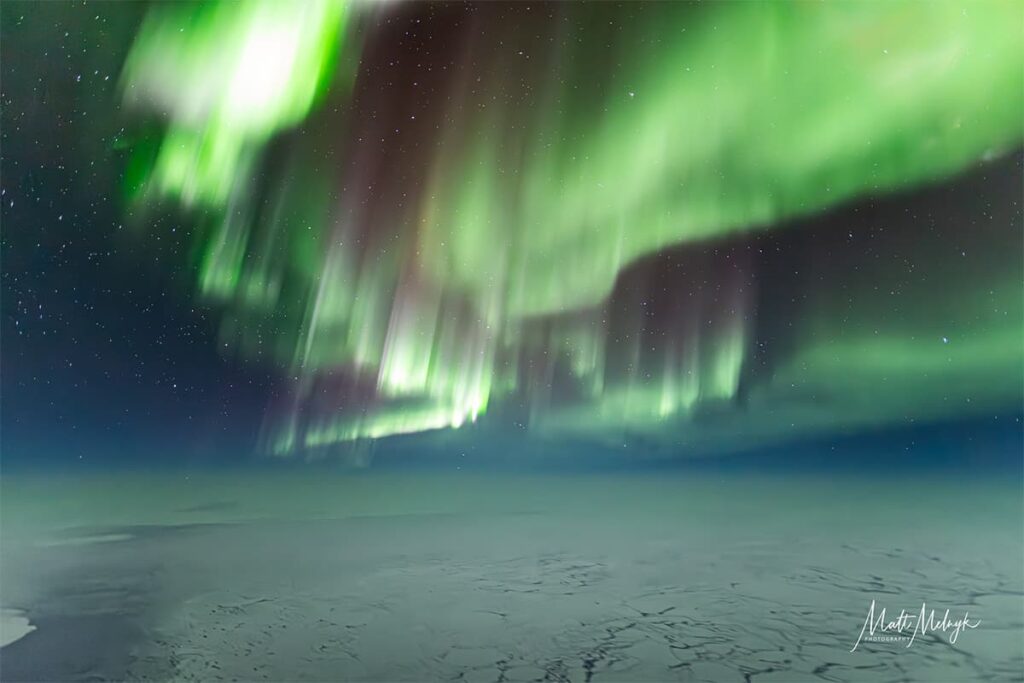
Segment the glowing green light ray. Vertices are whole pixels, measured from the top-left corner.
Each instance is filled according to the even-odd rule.
[[[143,25],[123,70],[124,95],[127,103],[166,118],[168,130],[149,175],[150,190],[160,196],[176,197],[186,202],[223,206],[239,181],[247,177],[249,162],[272,135],[302,121],[327,85],[337,44],[348,16],[345,0],[310,0],[299,3],[251,0],[244,2],[213,2],[201,4],[167,4],[153,10]]]
[[[616,37],[624,47],[620,65],[603,79],[554,85],[554,111],[574,109],[566,100],[590,97],[591,109],[575,119],[552,114],[510,151],[507,132],[520,113],[466,128],[470,137],[445,167],[433,230],[448,256],[435,262],[439,276],[484,291],[492,274],[494,245],[511,245],[507,313],[533,316],[591,305],[608,294],[619,269],[643,254],[671,245],[769,225],[791,217],[812,213],[863,194],[874,194],[939,178],[1020,143],[1024,116],[1024,31],[1019,4],[1013,2],[771,3],[718,3],[691,22],[691,5],[659,7]],[[521,190],[509,189],[508,173],[494,170],[517,166]],[[514,212],[511,243],[502,216]],[[553,59],[574,61],[574,47]]]
[[[727,441],[729,428],[692,429],[701,412],[736,404],[749,353],[752,295],[728,284],[719,315],[705,324],[703,302],[683,316],[678,338],[650,345],[640,313],[622,329],[612,329],[602,308],[625,267],[667,247],[771,228],[854,200],[936,181],[1018,146],[1024,138],[1024,24],[1019,3],[1007,1],[637,3],[627,11],[607,4],[564,4],[550,25],[490,23],[466,52],[467,74],[434,104],[444,107],[426,177],[402,181],[425,190],[409,206],[402,196],[374,195],[321,170],[324,153],[313,145],[289,161],[267,219],[250,181],[270,138],[306,119],[333,72],[333,56],[353,13],[346,0],[257,1],[160,7],[146,20],[124,69],[124,101],[163,118],[167,131],[157,148],[139,156],[128,175],[143,200],[170,198],[214,212],[219,222],[203,238],[199,290],[226,308],[224,338],[248,350],[265,348],[293,367],[301,385],[283,429],[270,439],[278,451],[467,424],[504,396],[525,394],[530,424],[541,431],[679,432]],[[922,353],[901,372],[892,359],[915,353],[906,340],[927,327],[892,328],[859,349],[829,336],[845,325],[810,304],[795,323],[802,331],[792,358],[749,392],[751,431],[773,432],[768,414],[812,428],[881,420],[883,410],[915,410],[916,386],[941,387],[955,380],[941,354]],[[844,417],[786,403],[786,383],[817,393],[846,386],[852,395],[897,374],[901,389]],[[352,374],[376,391],[367,409],[300,420],[319,376]],[[1015,369],[1021,356],[1002,320],[991,320],[963,347],[988,359],[956,358],[965,367]],[[390,159],[383,141],[342,129],[343,153],[354,159]],[[552,387],[564,370],[577,402],[560,410],[551,406]],[[508,61],[510,43],[535,50],[533,67]],[[361,209],[374,203],[395,205],[385,214]],[[863,374],[844,385],[839,368]],[[941,412],[921,399],[921,415]],[[964,320],[977,315],[969,306],[957,309]],[[999,292],[1018,291],[1001,281]]]

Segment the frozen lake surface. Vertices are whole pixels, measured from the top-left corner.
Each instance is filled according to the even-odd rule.
[[[884,483],[854,478],[682,475],[503,476],[419,474],[96,475],[77,480],[9,477],[3,482],[3,607],[22,610],[36,629],[0,650],[2,680],[645,681],[937,681],[1020,680],[1024,671],[1024,590],[1020,482],[896,479]],[[979,622],[951,644],[949,631],[918,635],[914,642],[857,642],[872,600],[892,618],[922,607]]]

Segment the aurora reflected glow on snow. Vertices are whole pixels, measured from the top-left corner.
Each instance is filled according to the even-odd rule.
[[[1016,152],[1024,139],[1024,23],[1016,2],[538,4],[509,21],[510,5],[402,6],[323,0],[297,4],[272,1],[160,6],[147,17],[124,67],[123,99],[139,121],[157,121],[160,134],[138,139],[127,179],[133,214],[140,224],[170,201],[194,213],[199,298],[223,311],[223,342],[294,377],[293,393],[268,420],[265,447],[274,453],[314,452],[334,444],[479,423],[498,429],[527,429],[539,438],[580,437],[613,444],[636,438],[703,451],[796,438],[807,434],[1019,407],[1023,372],[1020,227],[956,197],[945,215],[910,219],[886,232],[887,213],[854,220],[845,208],[894,193],[918,191]],[[381,46],[396,41],[390,18],[403,11],[425,12],[447,26],[445,47],[416,64],[415,36],[401,54],[404,70]],[[987,252],[984,268],[956,258],[960,238]],[[860,260],[826,246],[850,240],[865,244]],[[980,211],[997,225],[967,225]]]

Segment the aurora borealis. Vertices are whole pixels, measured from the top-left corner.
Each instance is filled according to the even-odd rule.
[[[782,233],[885,241],[884,226],[843,213],[843,207],[933,185],[1014,152],[1022,144],[1024,36],[1019,6],[1011,2],[556,4],[399,7],[325,0],[301,5],[261,2],[157,6],[148,14],[126,60],[121,87],[128,110],[160,131],[136,142],[129,174],[130,210],[143,226],[154,208],[178,202],[196,218],[197,297],[221,311],[223,342],[295,376],[291,393],[270,413],[263,446],[274,453],[310,452],[333,444],[484,422],[527,429],[541,438],[569,434],[615,443],[637,438],[700,449],[1019,406],[1022,374],[1019,205],[996,212],[951,205],[950,213],[903,224],[881,262],[802,254],[808,240]],[[404,74],[386,54],[395,18],[421,15],[442,28],[428,57]],[[959,239],[1004,251],[939,298],[934,288],[958,268],[947,245]],[[792,291],[764,271],[775,239],[787,244],[784,267],[805,271],[797,305],[778,306]],[[786,353],[767,346],[766,331],[786,326]],[[827,227],[800,225],[840,211]],[[785,316],[768,324],[773,306]]]
[[[726,452],[827,436],[1016,413],[1024,400],[1024,316],[1020,187],[1024,113],[1024,22],[1018,2],[970,2],[452,3],[248,0],[244,2],[156,3],[120,14],[104,88],[94,146],[111,157],[111,175],[88,190],[117,200],[118,228],[101,244],[130,251],[135,266],[174,273],[161,292],[219,330],[208,351],[241,360],[240,374],[267,375],[275,389],[245,398],[267,407],[256,449],[276,455],[318,457],[410,433],[453,445],[521,437],[540,444],[582,444],[669,456]]]

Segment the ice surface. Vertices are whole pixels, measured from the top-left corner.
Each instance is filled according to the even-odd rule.
[[[3,680],[239,680],[692,681],[1019,680],[1024,669],[1021,495],[1016,482],[927,481],[757,477],[499,477],[439,475],[278,475],[152,477],[4,482],[3,594],[25,609],[38,629],[2,650]],[[863,643],[851,654],[872,598],[891,611],[948,608],[982,622],[952,644],[940,633],[913,643]],[[92,537],[108,542],[60,543],[54,541]]]
[[[21,611],[16,609],[0,609],[0,647],[5,646],[21,638],[35,630],[35,626],[31,624]]]

